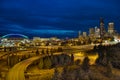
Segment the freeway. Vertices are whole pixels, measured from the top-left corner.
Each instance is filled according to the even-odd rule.
[[[10,69],[7,75],[6,80],[25,80],[24,72],[25,72],[27,67],[34,62],[34,61],[46,56],[47,55],[39,55],[41,56],[36,56],[25,60],[20,62],[14,66]],[[54,55],[57,55],[62,54],[60,52],[58,53],[54,53]]]
[[[34,61],[40,58],[41,57],[45,57],[43,56],[36,56],[31,58],[30,58],[26,60],[22,61],[14,66],[14,67],[10,69],[7,75],[6,80],[25,80],[24,72],[29,65]]]
[[[14,67],[10,69],[7,75],[6,80],[25,80],[24,72],[28,66],[34,62],[34,61],[39,59],[40,58],[46,56],[44,55],[42,56],[36,56],[25,60],[20,62],[14,66]],[[80,48],[84,49],[93,48],[94,45],[85,45],[83,46],[78,46],[80,47],[76,46],[72,47],[72,49],[82,49]],[[71,49],[71,47],[66,48],[69,49]],[[58,52],[58,54],[59,54],[59,53]],[[56,53],[56,55],[57,55],[57,54]]]
[[[1,59],[6,56],[7,58],[8,55],[21,53],[25,52],[29,52],[26,50],[27,51],[23,50],[22,50],[20,51],[15,51],[3,52],[0,53],[0,59]]]

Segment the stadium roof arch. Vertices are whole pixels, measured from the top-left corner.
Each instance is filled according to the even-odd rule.
[[[7,38],[20,38],[29,39],[28,36],[21,34],[7,34],[1,37],[2,39]]]

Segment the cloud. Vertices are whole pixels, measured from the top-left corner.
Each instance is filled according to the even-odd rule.
[[[64,34],[75,33],[75,31],[69,30],[32,30],[33,33],[38,33],[51,34],[56,34],[63,35]]]
[[[120,25],[118,17],[120,17],[119,15],[120,13],[120,8],[119,3],[120,1],[116,0],[74,0],[32,0],[0,0],[0,28],[1,34],[9,33],[13,32],[15,33],[32,34],[33,32],[34,36],[42,34],[44,34],[41,32],[46,32],[51,35],[52,34],[57,35],[59,35],[55,33],[59,32],[60,34],[69,33],[70,30],[71,31],[76,31],[69,35],[76,34],[75,32],[80,31],[78,30],[84,31],[88,31],[89,26],[90,27],[99,26],[99,19],[100,17],[104,17],[105,19],[106,28],[109,21],[114,21],[118,30],[120,30],[119,27]],[[37,32],[35,35],[35,31]],[[64,32],[64,31],[68,31],[68,32]]]

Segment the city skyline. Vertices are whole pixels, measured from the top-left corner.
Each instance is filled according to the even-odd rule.
[[[69,33],[70,37],[67,37],[66,35],[62,37],[59,37],[59,34],[58,36],[54,35],[56,36],[48,36],[50,37],[47,36],[42,38],[56,38],[54,37],[59,38],[63,39],[62,38],[64,39],[69,38],[80,38],[78,37],[82,36],[86,37],[84,36],[88,37],[93,36],[100,37],[101,35],[101,34],[102,29],[100,28],[103,27],[105,31],[104,33],[105,34],[101,36],[105,36],[107,33],[108,36],[111,35],[113,36],[113,34],[119,34],[115,28],[114,23],[115,22],[109,22],[106,29],[106,27],[105,27],[103,18],[101,16],[100,20],[99,24],[100,24],[99,28],[98,26],[88,28],[88,30],[86,31],[80,31],[80,30],[75,32],[75,36],[71,36],[71,33],[70,35]],[[13,38],[17,37],[16,38],[21,36],[22,37],[32,39],[35,37],[40,37],[38,38],[42,37],[41,38],[43,37],[39,35],[40,36],[33,36],[33,37],[22,34],[16,33],[7,33],[9,34],[2,35],[1,38],[5,38],[9,37],[7,38],[11,37],[15,37]],[[46,34],[48,31],[50,31],[52,32],[52,30],[47,30]],[[102,27],[101,25],[101,18],[102,19]],[[57,33],[57,31],[55,31],[52,33]]]
[[[47,0],[43,1],[41,0],[32,2],[32,0],[27,1],[29,0],[23,1],[25,0],[19,0],[17,1],[13,0],[9,1],[5,0],[6,1],[0,1],[0,33],[1,31],[0,36],[2,36],[6,34],[13,33],[20,34],[24,34],[30,37],[36,36],[43,37],[63,37],[61,38],[70,37],[77,37],[78,35],[78,31],[85,32],[83,31],[88,32],[90,27],[96,27],[94,26],[100,27],[100,17],[103,17],[106,30],[108,27],[108,23],[110,22],[114,22],[115,26],[115,29],[119,32],[120,30],[119,25],[120,27],[120,22],[119,24],[120,19],[119,12],[120,14],[119,1],[117,0],[111,1],[105,0],[107,1],[99,0],[90,0],[92,1],[84,0],[80,0],[82,1],[77,0],[73,1],[74,0],[62,0],[58,1],[52,0],[51,1]]]

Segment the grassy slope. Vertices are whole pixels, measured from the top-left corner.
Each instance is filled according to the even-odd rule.
[[[106,74],[106,68],[101,66],[91,66],[90,69],[90,73],[89,73],[94,79],[101,80],[119,80],[120,78],[120,70],[118,69],[113,68],[112,73],[113,71],[113,73],[112,77],[107,77]],[[28,70],[27,71],[27,72],[32,73],[40,73],[40,76],[33,76],[35,77],[32,76],[28,79],[31,80],[50,80],[54,72],[54,69],[50,69],[40,70],[36,67],[38,66],[35,66],[33,67]],[[75,66],[70,66],[70,69],[73,70],[75,69]],[[59,72],[63,71],[62,70],[61,66],[59,69]],[[70,74],[72,74],[71,72]]]

